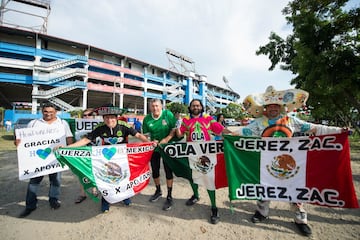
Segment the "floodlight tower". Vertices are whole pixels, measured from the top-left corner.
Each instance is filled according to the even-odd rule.
[[[169,69],[173,71],[183,75],[187,77],[186,82],[187,80],[187,87],[185,91],[185,104],[189,104],[192,99],[194,95],[198,95],[202,96],[202,100],[204,107],[206,104],[205,98],[206,86],[206,76],[197,74],[195,68],[195,62],[191,58],[179,53],[174,50],[167,48],[166,53],[170,64]]]
[[[0,11],[0,26],[5,26],[15,28],[19,28],[47,34],[48,18],[50,14],[51,8],[51,0],[1,0]],[[37,24],[33,26],[24,25],[29,24]],[[22,20],[26,19],[27,21],[20,22],[20,18]],[[38,25],[39,19],[42,21]]]
[[[227,87],[227,88],[233,92],[235,91],[230,87],[228,79],[224,76],[223,77],[223,81]]]
[[[186,75],[191,77],[194,78],[196,73],[195,68],[195,62],[190,58],[177,52],[174,50],[167,48],[166,51],[167,56],[169,63],[169,69],[180,74]]]

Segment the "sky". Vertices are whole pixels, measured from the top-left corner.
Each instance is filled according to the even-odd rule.
[[[51,0],[51,10],[48,20],[48,34],[54,36],[90,45],[134,58],[165,68],[169,68],[170,64],[166,55],[166,49],[169,48],[186,56],[195,61],[195,69],[198,74],[207,76],[207,81],[218,86],[226,87],[223,81],[223,75],[228,79],[230,87],[240,95],[240,103],[248,94],[264,92],[267,86],[272,85],[279,90],[294,88],[290,84],[291,79],[295,77],[290,72],[277,69],[269,71],[271,63],[266,55],[256,56],[255,52],[261,46],[266,44],[272,31],[284,38],[292,33],[291,26],[287,25],[285,18],[280,11],[288,4],[286,0],[191,0],[138,0],[134,1],[124,0]],[[34,21],[21,16],[13,18],[18,22],[25,21],[25,25],[34,22],[34,27],[41,19]],[[29,11],[21,4],[11,3],[17,10]],[[8,18],[14,17],[8,14]]]

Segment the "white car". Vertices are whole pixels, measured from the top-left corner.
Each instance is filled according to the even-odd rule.
[[[14,125],[14,132],[15,130],[16,129],[26,128],[28,124],[32,119],[33,121],[33,118],[21,118],[17,119],[17,120]]]
[[[241,123],[237,121],[229,121],[225,124],[228,126],[241,126]]]

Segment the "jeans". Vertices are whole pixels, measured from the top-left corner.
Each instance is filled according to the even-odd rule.
[[[108,203],[102,196],[101,203],[101,210],[102,212],[109,211],[110,205],[109,201]],[[123,203],[127,206],[129,206],[131,204],[131,200],[132,199],[128,198],[124,200],[123,199]]]
[[[26,208],[29,209],[35,209],[37,206],[37,195],[40,184],[43,179],[44,176],[38,176],[40,177],[31,178],[29,183],[28,185],[26,197]],[[49,175],[50,186],[48,195],[49,197],[49,202],[56,201],[59,199],[60,192],[61,178],[61,173],[59,172],[57,173],[49,174],[48,177]]]
[[[304,208],[304,204],[300,203],[290,203],[290,209],[295,213],[294,217],[294,221],[299,224],[307,224],[307,214],[305,209]],[[259,211],[263,216],[267,217],[269,213],[269,209],[270,201],[257,200],[257,211]]]

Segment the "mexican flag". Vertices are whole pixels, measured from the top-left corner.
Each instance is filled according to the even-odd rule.
[[[282,138],[274,138],[270,137],[260,138],[233,136],[224,136],[224,151],[226,162],[226,168],[229,184],[229,194],[230,200],[243,199],[250,199],[273,200],[295,202],[304,202],[326,206],[334,207],[355,208],[359,207],[353,184],[350,162],[350,152],[347,133],[339,134],[308,137]]]
[[[213,190],[224,187],[227,187],[227,182],[223,149],[223,141],[207,141],[205,142],[194,142],[165,144],[161,146],[161,153],[165,162],[172,170],[176,176],[185,178],[197,184],[204,186],[209,190]]]
[[[105,199],[110,203],[115,203],[133,196],[145,188],[149,183],[151,175],[149,167],[149,162],[154,150],[153,143],[128,143],[126,144],[99,146],[92,146],[72,148],[60,148],[55,153],[58,160],[62,165],[66,164],[79,179],[85,190],[95,201],[99,200],[92,193],[91,188],[96,187]]]

